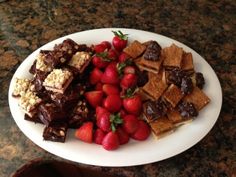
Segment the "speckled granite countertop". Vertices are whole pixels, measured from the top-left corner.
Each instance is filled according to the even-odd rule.
[[[34,144],[22,134],[13,119],[9,110],[7,95],[10,79],[18,66],[30,53],[42,45],[54,39],[71,33],[90,29],[106,27],[123,27],[140,29],[154,32],[171,37],[191,47],[206,59],[214,69],[220,80],[223,92],[223,104],[221,113],[215,126],[203,140],[193,147],[181,154],[166,160],[146,165],[122,168],[114,168],[98,167],[80,164],[79,165],[100,171],[108,171],[122,177],[142,177],[197,176],[216,176],[220,177],[229,176],[236,176],[236,95],[235,91],[236,85],[236,37],[236,33],[235,29],[236,21],[236,6],[235,1],[225,0],[220,1],[214,0],[208,2],[203,0],[197,1],[148,1],[112,1],[105,0],[100,2],[85,0],[77,2],[71,1],[58,1],[54,0],[50,1],[7,1],[0,3],[0,86],[1,90],[0,99],[0,177],[8,176],[21,166],[30,160],[37,158],[63,160],[48,153]]]

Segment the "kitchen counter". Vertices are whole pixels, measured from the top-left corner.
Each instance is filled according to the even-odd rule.
[[[208,1],[177,1],[144,1],[140,0],[130,1],[113,1],[111,2],[106,0],[97,2],[91,0],[85,1],[41,1],[37,0],[33,1],[10,1],[0,2],[0,86],[1,90],[0,99],[0,177],[7,177],[12,174],[22,165],[33,159],[54,159],[66,161],[45,151],[30,141],[18,128],[11,115],[8,104],[8,89],[10,81],[16,69],[27,56],[39,47],[48,42],[59,37],[75,32],[91,29],[109,27],[119,27],[140,29],[157,33],[173,38],[187,45],[196,51],[208,61],[215,71],[221,83],[223,94],[223,103],[221,112],[217,122],[211,131],[197,144],[188,150],[174,157],[158,162],[145,165],[121,168],[115,168],[99,167],[81,164],[76,164],[78,165],[98,171],[109,172],[121,177],[163,177],[176,176],[180,177],[191,176],[215,176],[219,177],[232,176],[236,177],[236,94],[235,90],[236,86],[236,32],[235,28],[236,22],[235,14],[236,10],[236,5],[234,1],[218,1],[214,0]]]

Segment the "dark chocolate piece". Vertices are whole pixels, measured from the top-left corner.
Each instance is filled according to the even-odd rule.
[[[175,68],[171,70],[167,76],[167,82],[170,84],[174,84],[179,87],[181,87],[182,78],[186,75],[184,71],[180,69],[176,68]]]
[[[148,76],[147,71],[143,71],[137,70],[138,79],[137,82],[137,86],[139,87],[143,87],[148,81]]]
[[[181,86],[181,90],[182,94],[190,94],[193,90],[193,83],[191,78],[187,76],[184,76],[182,79]]]
[[[59,93],[55,93],[51,94],[51,98],[54,103],[62,109],[66,111],[69,111],[74,108],[80,97],[80,95],[84,93],[84,89],[83,91],[81,87],[81,90],[77,90],[77,88],[73,88],[73,90],[70,86],[70,88],[68,88],[64,94]]]
[[[197,72],[196,74],[195,72],[196,85],[198,88],[203,89],[204,83],[205,85],[205,80],[203,74],[201,72]]]
[[[59,45],[55,45],[54,48],[55,51],[62,51],[67,53],[72,56],[74,54],[78,51],[79,47],[79,46],[76,42],[71,39],[67,39],[65,40],[61,43]]]
[[[166,115],[167,111],[167,107],[163,101],[159,99],[160,100],[154,101],[147,101],[144,105],[144,113],[147,119],[148,122],[153,121],[157,119]]]
[[[83,123],[84,122],[87,120],[88,120],[88,116],[89,112],[88,106],[85,100],[80,100],[75,108],[73,112],[73,114],[70,119],[69,122],[69,128],[76,128],[80,127]]]
[[[193,103],[185,102],[183,102],[185,101],[181,102],[178,106],[179,111],[182,117],[187,118],[196,117],[198,114],[198,112]]]
[[[58,123],[48,126],[46,126],[44,130],[43,135],[44,140],[48,140],[56,142],[65,142],[65,140],[67,132],[67,128],[68,128],[66,123]]]
[[[52,103],[45,103],[47,104],[43,104],[39,106],[39,110],[42,115],[43,116],[40,116],[41,121],[47,126],[60,122],[66,121],[66,120],[68,116],[64,110]]]
[[[30,73],[34,75],[36,72],[36,64],[37,60],[35,60],[29,70]]]
[[[43,122],[42,122],[37,114],[34,114],[31,118],[29,115],[25,114],[24,119],[28,121],[31,121],[35,123],[39,123],[43,124]]]
[[[143,56],[145,60],[147,60],[158,61],[161,53],[161,48],[159,44],[155,41],[150,41],[148,44],[146,51],[145,51]]]
[[[34,87],[35,85],[35,90],[38,92],[40,92],[44,90],[43,83],[44,79],[47,77],[48,73],[47,72],[39,71],[41,70],[36,70],[35,75],[33,81]]]

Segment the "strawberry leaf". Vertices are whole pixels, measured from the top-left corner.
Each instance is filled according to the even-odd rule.
[[[129,98],[133,97],[138,90],[137,86],[136,88],[128,88],[125,93],[123,97],[122,95],[122,98]]]
[[[116,127],[115,127],[114,123],[111,123],[111,128],[114,133],[116,131]]]
[[[116,36],[123,40],[127,40],[128,38],[128,34],[124,34],[119,30],[117,31],[112,31],[114,34]]]
[[[123,74],[123,71],[126,66],[133,65],[133,61],[130,59],[128,59],[123,62],[117,64],[117,69],[120,76]]]
[[[108,53],[106,52],[100,52],[102,53],[97,53],[96,56],[101,57],[103,61],[111,62],[113,60],[108,57]]]
[[[120,117],[120,113],[116,114],[111,114],[110,116],[111,128],[113,132],[116,131],[116,128],[118,125],[123,123],[123,119]]]
[[[123,61],[122,63],[118,63],[117,66],[118,74],[121,75],[123,74],[123,70],[126,66],[126,65]]]

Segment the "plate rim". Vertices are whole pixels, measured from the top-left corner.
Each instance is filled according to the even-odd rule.
[[[177,155],[189,149],[195,145],[203,139],[211,130],[216,123],[219,117],[221,111],[222,103],[222,88],[219,80],[216,73],[215,72],[209,63],[198,53],[194,50],[183,43],[180,42],[176,40],[163,35],[152,32],[142,30],[127,28],[99,28],[97,29],[86,30],[78,32],[77,32],[70,34],[64,36],[50,41],[37,49],[27,56],[24,60],[19,66],[15,72],[10,82],[10,85],[8,93],[8,101],[10,110],[13,118],[17,125],[20,129],[25,135],[28,138],[35,144],[46,151],[65,159],[73,161],[78,163],[82,163],[90,165],[104,166],[109,167],[121,167],[128,166],[141,165],[155,162],[164,160]],[[175,44],[183,46],[189,50],[191,50],[197,54],[207,65],[207,67],[209,67],[213,73],[218,85],[220,89],[219,98],[220,103],[219,108],[217,111],[216,117],[214,123],[213,122],[209,128],[209,129],[205,135],[200,138],[190,146],[187,147],[178,152],[166,157],[162,158],[158,160],[145,160],[141,162],[136,163],[132,162],[130,162],[127,164],[107,164],[105,163],[104,165],[99,163],[90,163],[86,161],[77,161],[73,159],[69,158],[63,156],[58,153],[52,152],[44,147],[41,146],[39,142],[37,142],[25,132],[22,130],[21,126],[17,120],[13,115],[13,109],[10,101],[12,100],[11,91],[13,86],[14,79],[17,74],[18,69],[25,63],[29,62],[30,58],[34,55],[41,49],[46,47],[50,44],[54,44],[56,41],[60,41],[66,38],[70,38],[70,36],[79,35],[82,33],[85,33],[101,31],[103,30],[107,31],[118,30],[125,30],[138,32],[145,33],[167,39],[167,41],[173,41]],[[107,152],[110,153],[112,152]]]

